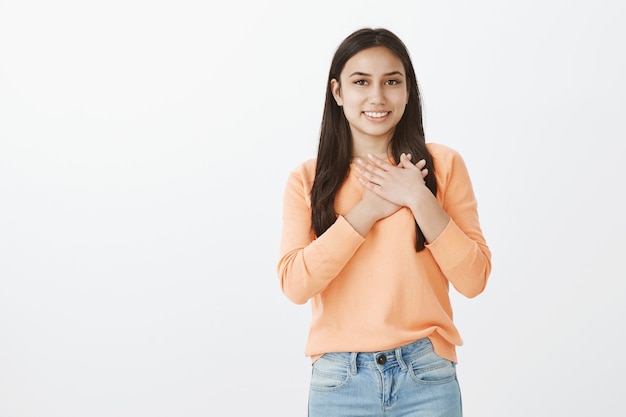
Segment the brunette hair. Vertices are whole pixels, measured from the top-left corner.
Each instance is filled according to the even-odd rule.
[[[409,97],[403,116],[396,126],[387,152],[399,163],[401,153],[410,153],[414,162],[425,159],[429,171],[425,179],[426,185],[435,196],[437,191],[433,161],[425,143],[420,95],[414,69],[405,44],[394,34],[387,29],[379,28],[375,29],[363,28],[352,33],[339,45],[332,60],[327,82],[327,87],[319,140],[315,177],[311,192],[311,206],[312,226],[316,236],[320,236],[336,221],[337,215],[334,208],[335,196],[349,173],[353,150],[352,137],[349,125],[343,113],[343,108],[337,105],[331,90],[331,80],[336,79],[339,83],[341,72],[349,59],[362,50],[383,45],[392,52],[402,61],[406,74]],[[424,250],[425,237],[416,222],[416,251]]]

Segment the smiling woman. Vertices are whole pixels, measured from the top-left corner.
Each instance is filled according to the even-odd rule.
[[[290,173],[284,195],[283,226],[278,273],[284,294],[295,303],[311,302],[312,320],[305,351],[313,363],[309,394],[309,416],[461,416],[460,388],[456,376],[456,347],[463,343],[454,323],[448,291],[450,283],[467,298],[482,293],[491,270],[491,253],[481,231],[472,185],[462,157],[448,146],[425,142],[420,96],[414,70],[406,48],[398,37],[386,29],[361,29],[348,36],[337,49],[330,68],[317,158],[306,161]]]
[[[331,79],[331,86],[332,92],[338,106],[343,107],[345,116],[350,126],[355,147],[359,149],[379,156],[386,159],[388,143],[395,127],[403,116],[409,95],[402,61],[386,47],[373,47],[359,52],[348,61],[341,74],[339,79]],[[355,156],[365,158],[367,153]]]

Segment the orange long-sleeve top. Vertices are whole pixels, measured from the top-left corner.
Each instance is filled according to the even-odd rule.
[[[449,295],[449,284],[466,297],[473,297],[483,292],[491,270],[491,253],[480,226],[476,199],[466,165],[458,152],[441,144],[427,143],[432,156],[438,188],[437,199],[451,219],[441,234],[422,251],[416,252],[415,218],[406,206],[389,217],[377,221],[364,238],[342,217],[360,201],[363,191],[352,166],[349,174],[336,196],[335,209],[338,215],[336,222],[317,238],[312,230],[310,193],[315,173],[315,158],[304,162],[290,173],[285,188],[283,207],[283,227],[277,270],[282,291],[293,303],[304,304],[310,300],[312,314],[305,352],[313,361],[326,352],[371,352],[391,349],[424,337],[429,337],[437,354],[452,361],[457,362],[456,347],[462,345],[462,339],[453,321],[453,313]]]

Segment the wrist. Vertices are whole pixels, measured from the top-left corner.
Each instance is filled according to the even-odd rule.
[[[364,237],[378,219],[376,217],[373,208],[368,206],[367,202],[361,201],[343,216],[346,220],[360,235]]]

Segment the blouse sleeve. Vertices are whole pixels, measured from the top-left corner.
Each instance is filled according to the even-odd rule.
[[[312,228],[310,202],[309,196],[312,180],[303,168],[292,172],[289,176],[285,189],[283,202],[282,233],[277,270],[282,291],[293,303],[304,304],[312,297],[325,289],[330,282],[336,277],[363,242],[364,238],[341,216],[337,218],[336,222],[316,239]]]
[[[467,168],[461,156],[455,151],[449,150],[448,154],[439,158],[435,157],[436,171],[438,186],[438,199],[451,219],[445,229],[435,240],[426,246],[430,251],[445,276],[461,294],[471,298],[476,296],[484,290],[491,270],[491,252],[487,245],[480,226],[476,200]]]

